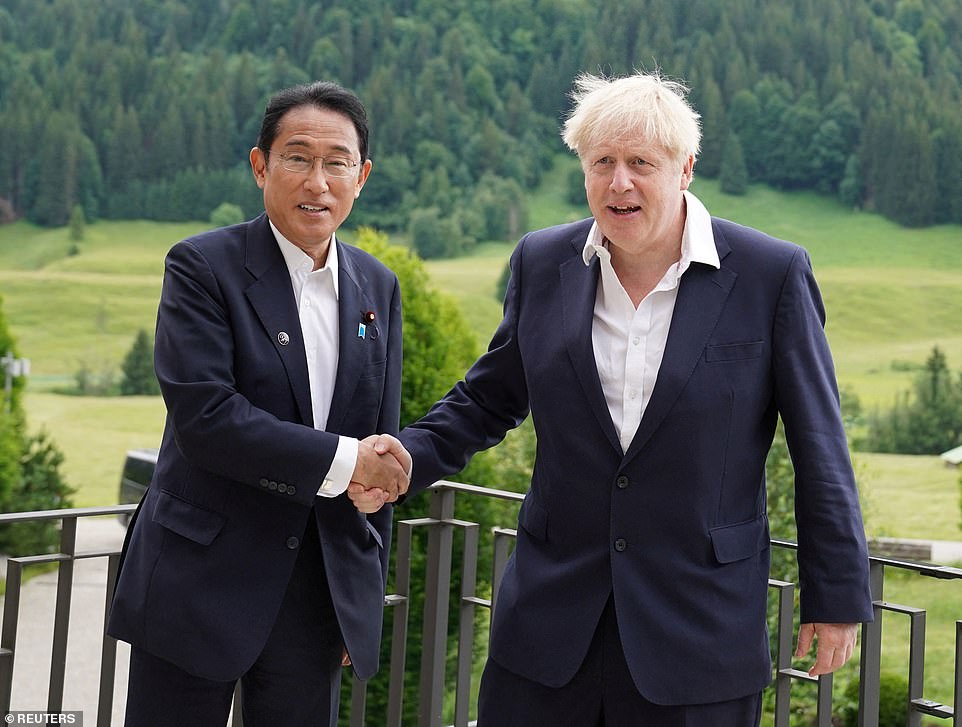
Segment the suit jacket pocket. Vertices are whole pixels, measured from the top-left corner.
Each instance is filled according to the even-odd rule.
[[[225,522],[225,518],[222,514],[202,508],[162,490],[158,492],[158,501],[153,516],[153,521],[179,535],[202,545],[209,545],[219,533]]]
[[[521,509],[519,513],[519,524],[523,528],[531,535],[540,540],[547,540],[547,521],[548,513],[540,503],[536,501],[530,493],[525,498]]]
[[[744,360],[758,358],[762,352],[764,341],[754,341],[715,345],[707,345],[705,352],[705,358],[707,362],[718,362]]]
[[[754,519],[734,524],[719,526],[709,529],[715,556],[717,561],[722,564],[730,563],[749,558],[769,547],[768,523],[766,514],[762,514]]]

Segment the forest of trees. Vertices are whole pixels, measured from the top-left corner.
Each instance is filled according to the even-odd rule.
[[[438,254],[455,254],[475,240],[513,238],[525,224],[522,191],[538,183],[561,146],[558,133],[572,79],[580,71],[620,74],[654,66],[692,85],[692,100],[704,119],[704,141],[697,172],[737,190],[754,181],[786,188],[815,189],[913,226],[962,221],[962,5],[956,0],[797,0],[775,3],[752,0],[624,0],[616,4],[575,0],[236,0],[4,0],[0,19],[0,221],[23,217],[40,225],[65,225],[77,203],[87,218],[207,219],[222,202],[236,204],[250,217],[262,208],[245,163],[268,94],[279,87],[319,78],[336,80],[356,90],[371,110],[375,171],[351,221],[390,231],[417,229],[447,241]]]

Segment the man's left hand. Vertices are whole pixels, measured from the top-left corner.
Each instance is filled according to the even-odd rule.
[[[834,672],[845,664],[853,654],[857,640],[858,624],[818,623],[805,623],[800,626],[797,646],[794,656],[799,659],[809,652],[813,639],[817,641],[815,665],[808,672],[811,677]]]

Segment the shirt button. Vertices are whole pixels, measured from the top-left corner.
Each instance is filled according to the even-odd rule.
[[[299,540],[296,536],[292,536],[287,539],[286,544],[287,548],[293,550],[299,548]]]
[[[633,400],[637,397],[637,391],[633,389],[629,393],[629,397],[632,401]]]
[[[311,305],[311,299],[309,298],[305,298],[303,302],[303,305],[306,307],[310,307]]]
[[[617,552],[622,552],[626,550],[627,544],[626,540],[622,538],[619,538],[614,541],[614,547]]]
[[[640,337],[636,336],[632,340],[633,345],[637,346],[638,345],[639,345],[641,340]]]
[[[628,487],[630,483],[628,476],[620,475],[616,480],[616,486],[620,489],[624,489]]]

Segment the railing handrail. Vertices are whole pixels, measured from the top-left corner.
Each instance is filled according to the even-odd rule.
[[[503,527],[493,527],[494,569],[491,600],[475,594],[479,526],[457,519],[454,514],[456,494],[487,497],[520,504],[526,495],[510,491],[442,480],[431,486],[429,516],[398,520],[395,593],[386,595],[386,605],[395,611],[390,677],[389,724],[399,725],[407,628],[412,530],[426,527],[428,535],[421,687],[419,697],[420,725],[438,727],[447,648],[448,600],[454,570],[459,566],[451,559],[454,531],[464,533],[459,647],[458,670],[456,725],[470,725],[466,700],[469,693],[474,607],[495,608],[499,581],[516,531]],[[16,637],[22,567],[41,562],[58,563],[57,614],[51,669],[50,709],[62,700],[71,587],[74,560],[93,557],[108,557],[106,604],[110,602],[119,564],[119,550],[77,553],[77,521],[82,518],[132,514],[137,506],[129,504],[0,514],[0,525],[34,521],[62,520],[60,552],[8,559],[11,569],[4,609],[0,649],[0,704],[9,707]],[[909,725],[918,725],[923,713],[962,725],[962,678],[959,661],[962,650],[962,621],[956,620],[955,707],[923,699],[924,610],[887,602],[882,597],[884,570],[894,568],[942,580],[962,580],[962,568],[880,556],[869,555],[876,622],[863,625],[860,667],[859,726],[868,727],[878,722],[882,611],[906,614],[912,622],[911,655],[909,666]],[[791,682],[795,680],[818,682],[818,725],[830,725],[832,676],[813,678],[791,666],[791,643],[794,615],[795,583],[769,580],[769,585],[778,592],[778,643],[775,668],[776,725],[787,725]],[[96,725],[109,727],[116,642],[103,635],[100,708]],[[350,711],[351,725],[363,725],[365,685],[356,681]],[[772,538],[772,547],[797,550],[796,542]],[[395,653],[402,674],[396,674]]]

